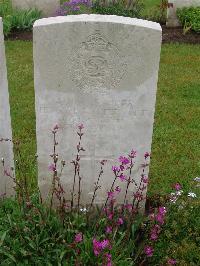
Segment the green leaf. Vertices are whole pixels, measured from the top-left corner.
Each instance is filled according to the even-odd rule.
[[[5,251],[1,250],[0,249],[0,254],[2,254],[7,257],[12,261],[16,263],[17,263],[16,259],[14,258],[15,257]]]
[[[0,242],[0,247],[1,247],[3,243],[7,233],[7,231],[6,231],[2,234]]]
[[[67,252],[65,249],[61,254],[60,257],[61,262],[64,256]]]

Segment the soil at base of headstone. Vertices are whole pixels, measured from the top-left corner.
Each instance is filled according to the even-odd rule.
[[[4,39],[13,41],[17,40],[30,41],[34,40],[33,39],[33,35],[32,31],[16,31],[12,32]]]
[[[181,27],[177,28],[168,28],[164,25],[162,26],[163,34],[163,43],[181,43],[196,44],[200,44],[200,34],[196,33],[191,31],[185,34],[183,34],[183,30]],[[25,31],[23,32],[13,32],[5,39],[10,40],[21,40],[32,41],[33,37],[33,36],[32,32]]]
[[[177,43],[181,43],[196,44],[200,44],[200,34],[192,31],[188,32],[185,34],[183,34],[183,30],[181,27],[175,28],[167,28],[164,24],[162,27],[163,32],[162,37],[162,42],[165,43],[172,43],[170,42]]]

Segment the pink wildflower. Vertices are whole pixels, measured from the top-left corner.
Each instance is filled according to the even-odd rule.
[[[126,204],[125,206],[124,204],[124,208],[128,210],[128,211],[132,211],[133,207],[133,205],[131,204]]]
[[[115,192],[110,191],[108,192],[107,193],[109,199],[113,199],[115,195]]]
[[[78,125],[79,130],[82,130],[84,127],[85,126],[81,123],[82,124]]]
[[[117,225],[122,225],[124,222],[122,218],[120,218],[122,217],[118,218]]]
[[[127,157],[121,156],[119,158],[119,162],[120,162],[124,165],[126,165],[130,163],[130,161]]]
[[[145,152],[144,157],[146,160],[149,156],[150,158],[150,153],[149,152]]]
[[[130,158],[135,158],[136,156],[137,151],[136,153],[136,151],[132,149],[130,155],[129,154]]]
[[[100,241],[97,241],[94,237],[93,242],[93,251],[96,257],[97,256],[100,254],[101,250],[101,246]]]
[[[167,212],[165,207],[159,207],[158,210],[159,214],[163,215],[167,214],[165,213]]]
[[[93,251],[96,257],[97,256],[101,253],[101,251],[109,247],[110,245],[110,243],[108,239],[105,239],[101,241],[99,241],[95,239],[93,239]]]
[[[109,245],[109,241],[110,240],[106,239],[100,242],[101,248],[102,249],[104,249],[108,247]]]
[[[141,181],[146,184],[148,183],[148,176],[144,175],[142,175]]]
[[[115,189],[115,193],[116,191],[118,195],[121,191],[121,189],[118,185]]]
[[[108,253],[105,254],[106,262],[106,266],[112,266],[112,255]]]
[[[54,164],[53,163],[49,165],[48,170],[50,171],[54,171],[52,172],[56,171],[56,168]]]
[[[155,233],[151,233],[150,238],[150,239],[154,241],[158,239],[158,235]]]
[[[122,165],[119,166],[121,171],[124,171],[125,167]]]
[[[108,253],[106,253],[105,256],[107,259],[108,260],[110,261],[112,259],[112,255]]]
[[[158,213],[155,217],[155,220],[161,224],[161,225],[164,224],[164,216]]]
[[[83,237],[82,233],[79,233],[75,235],[75,242],[78,243],[82,242],[83,238]]]
[[[108,234],[112,233],[112,227],[111,226],[107,226],[106,229],[106,233]]]
[[[143,196],[141,192],[140,194],[139,190],[138,192],[134,193],[134,198],[140,201],[143,200]]]
[[[58,124],[56,124],[53,129],[54,131],[59,129],[59,128]]]
[[[152,213],[150,215],[149,213],[149,218],[152,222],[155,218],[155,214],[153,213]]]
[[[145,246],[144,251],[147,257],[152,257],[153,255],[154,250],[153,249],[151,246]]]
[[[93,249],[93,251],[96,257],[97,256],[100,254],[100,251],[96,249]]]
[[[168,259],[167,263],[169,264],[167,265],[175,265],[177,263],[175,259]]]
[[[111,213],[109,214],[108,215],[108,219],[111,220],[112,220],[114,215],[115,214]]]
[[[156,224],[155,224],[151,230],[151,234],[159,234],[161,229],[160,225]]]
[[[181,187],[180,183],[177,183],[173,185],[173,188],[177,191],[181,190],[182,186]]]
[[[112,166],[112,171],[115,173],[120,171],[119,167],[115,166]]]
[[[122,182],[126,180],[126,176],[124,174],[120,174],[119,178]]]

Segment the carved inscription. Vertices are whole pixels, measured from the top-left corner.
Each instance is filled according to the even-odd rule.
[[[121,105],[116,105],[116,107],[110,106],[109,105],[105,108],[98,108],[93,112],[88,111],[85,109],[86,110],[79,112],[75,107],[73,108],[69,108],[66,104],[60,105],[62,104],[58,104],[53,106],[49,106],[41,105],[39,109],[41,115],[46,114],[52,112],[57,112],[61,114],[64,113],[67,120],[69,120],[69,116],[71,118],[81,113],[81,116],[88,120],[88,119],[97,121],[96,114],[95,116],[96,112],[101,115],[101,120],[110,119],[116,121],[120,120],[124,120],[124,114],[128,115],[130,118],[139,117],[143,117],[148,114],[152,112],[152,110],[150,109],[135,109],[132,103],[129,103],[125,105],[124,105],[122,101]],[[80,120],[81,122],[81,117]]]
[[[117,47],[112,43],[108,41],[105,37],[104,38],[98,30],[95,33],[89,36],[84,42],[80,43],[76,50],[74,51],[74,55],[72,59],[72,67],[70,72],[72,79],[76,85],[76,86],[85,91],[91,92],[95,88],[99,89],[106,88],[113,88],[117,86],[120,82],[124,74],[126,69],[126,65],[123,61],[123,57],[121,56],[119,51]]]

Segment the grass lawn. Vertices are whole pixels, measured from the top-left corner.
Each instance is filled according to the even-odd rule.
[[[155,6],[160,4],[161,2],[161,0],[144,0],[143,3],[144,1],[145,8],[151,8]]]
[[[184,184],[185,187],[189,188],[189,181],[195,177],[200,175],[200,85],[200,72],[199,68],[200,62],[200,46],[196,45],[172,44],[162,45],[162,48],[156,109],[152,153],[152,158],[150,172],[151,182],[149,186],[149,193],[164,193],[170,190],[171,183],[179,181]],[[6,49],[11,108],[12,121],[14,140],[21,140],[21,156],[25,163],[24,171],[29,181],[30,186],[34,185],[36,178],[36,169],[34,161],[34,157],[36,152],[35,131],[34,97],[33,80],[32,42],[14,41],[6,41]]]

